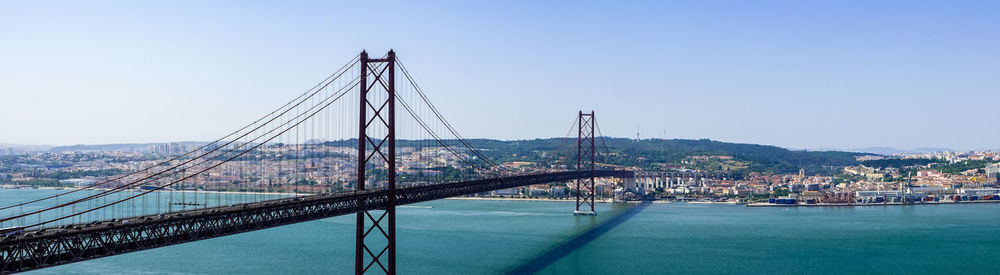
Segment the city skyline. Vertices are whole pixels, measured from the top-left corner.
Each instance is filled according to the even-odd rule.
[[[3,143],[62,145],[213,140],[308,88],[364,48],[376,53],[394,48],[444,114],[466,137],[511,140],[562,136],[577,110],[596,110],[604,135],[633,138],[638,128],[642,138],[710,139],[731,142],[765,144],[795,149],[847,149],[883,146],[899,148],[938,147],[960,150],[997,149],[990,102],[1000,102],[995,82],[999,19],[988,12],[996,3],[808,2],[775,5],[733,2],[699,3],[456,3],[434,7],[404,2],[386,3],[384,11],[394,20],[365,20],[367,14],[346,11],[372,9],[353,3],[276,3],[198,2],[133,4],[128,2],[68,3],[61,5],[7,1],[0,4],[0,90],[7,103],[0,111]],[[363,21],[368,24],[348,29],[331,27]]]

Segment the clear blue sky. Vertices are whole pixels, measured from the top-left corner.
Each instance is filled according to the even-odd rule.
[[[634,137],[638,124],[643,137],[697,138],[776,145],[797,148],[892,146],[902,148],[927,146],[963,149],[1000,148],[1000,1],[602,1],[359,1],[341,2],[273,1],[0,1],[0,142],[55,145],[214,139],[279,105],[310,87],[363,49],[379,53],[394,47],[438,107],[465,136],[506,139],[563,136],[578,109],[594,110],[605,135]]]

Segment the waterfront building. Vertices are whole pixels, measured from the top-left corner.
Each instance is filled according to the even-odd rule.
[[[917,193],[922,194],[939,196],[944,195],[952,195],[957,194],[959,190],[955,189],[939,187],[912,187],[911,190],[912,193]]]
[[[686,186],[680,186],[670,190],[670,193],[675,194],[688,194],[692,192],[692,190]]]
[[[904,193],[904,191],[898,190],[869,190],[867,191],[856,191],[856,197],[901,197]]]
[[[521,194],[519,188],[506,188],[508,189],[503,189],[492,191],[493,195],[517,195]]]
[[[1000,188],[982,188],[980,189],[964,189],[963,188],[962,193],[969,196],[977,196],[992,195],[996,195],[1000,194]]]
[[[550,186],[547,184],[534,184],[536,185],[531,185],[525,188],[527,189],[526,194],[530,197],[546,197],[550,195]]]
[[[558,186],[554,186],[550,188],[550,190],[551,196],[555,198],[564,197],[566,196],[566,187]]]
[[[60,183],[68,184],[72,184],[77,187],[85,187],[90,186],[96,183],[96,180],[90,179],[68,179],[66,180],[59,180]]]

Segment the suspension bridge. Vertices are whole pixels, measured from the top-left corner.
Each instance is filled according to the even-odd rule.
[[[0,207],[0,273],[20,272],[341,215],[356,214],[355,272],[396,274],[396,206],[535,184],[569,182],[576,196],[575,215],[595,215],[595,178],[633,179],[633,171],[601,169],[595,165],[597,128],[594,112],[579,112],[575,121],[576,141],[564,158],[567,167],[506,168],[493,159],[501,157],[493,150],[478,147],[464,137],[439,112],[392,50],[384,56],[374,58],[363,52],[322,81],[290,101],[230,133],[191,150],[172,154],[94,184]]]

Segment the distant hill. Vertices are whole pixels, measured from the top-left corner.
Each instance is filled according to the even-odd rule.
[[[32,152],[45,151],[53,147],[52,146],[46,145],[24,145],[16,144],[0,143],[0,155],[8,155],[29,153]]]
[[[208,142],[196,142],[188,141],[186,142],[158,143],[146,143],[124,144],[111,144],[89,145],[58,146],[47,150],[54,153],[69,152],[100,151],[134,152],[150,152],[157,148],[170,144],[182,146],[177,150],[188,150],[205,144]]]
[[[858,148],[845,150],[847,151],[856,152],[871,153],[883,155],[899,154],[904,153],[908,151],[890,147],[868,147],[866,148]]]
[[[956,152],[960,150],[957,150],[948,148],[944,148],[924,147],[920,147],[909,151],[912,153],[930,153],[947,151],[952,152]]]
[[[871,153],[883,155],[899,154],[918,153],[931,153],[945,151],[956,151],[948,148],[943,148],[923,147],[909,150],[899,149],[891,147],[870,147],[866,148],[861,148],[844,150],[847,151],[856,152]]]

